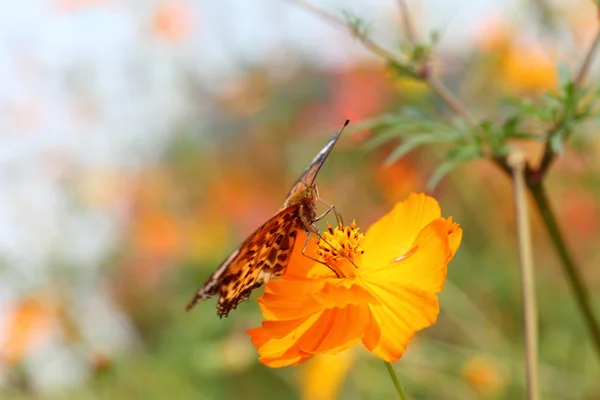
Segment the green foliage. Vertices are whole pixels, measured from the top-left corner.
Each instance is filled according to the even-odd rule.
[[[557,93],[547,92],[535,99],[525,97],[508,99],[509,108],[508,115],[498,120],[482,118],[473,127],[458,118],[444,120],[438,117],[425,115],[420,111],[408,107],[395,114],[388,114],[362,123],[359,129],[371,129],[376,133],[366,146],[369,150],[395,140],[401,141],[385,160],[386,165],[392,164],[410,152],[424,146],[446,149],[441,162],[430,178],[428,186],[434,188],[445,175],[461,164],[480,158],[490,157],[495,158],[507,156],[516,142],[533,140],[548,143],[558,155],[564,151],[564,143],[580,124],[593,117],[597,108],[597,92],[579,88],[572,80],[570,73],[563,65],[559,65],[561,87]],[[397,65],[391,69],[401,75]]]
[[[366,21],[347,10],[343,10],[342,15],[344,18],[347,25],[350,29],[353,35],[358,38],[366,38],[369,36],[369,32],[370,26]]]
[[[401,62],[396,59],[387,59],[386,62],[389,69],[398,77],[408,77],[419,80],[425,80],[430,72],[429,67],[431,55],[440,38],[438,31],[434,31],[430,34],[428,42],[422,42],[410,43],[400,48]]]

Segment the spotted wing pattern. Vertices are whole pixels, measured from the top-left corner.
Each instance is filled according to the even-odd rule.
[[[247,300],[252,290],[267,282],[273,276],[277,276],[284,273],[290,258],[299,230],[309,231],[315,219],[316,211],[317,192],[314,183],[317,174],[330,153],[343,130],[335,133],[325,146],[318,154],[290,190],[283,205],[277,214],[260,227],[243,242],[217,269],[187,305],[188,311],[201,300],[210,298],[218,294],[217,312],[220,317],[225,316],[241,302]],[[348,124],[346,120],[344,127]]]
[[[302,220],[299,214],[303,208],[299,204],[290,206],[278,213],[255,231],[240,247],[233,252],[213,274],[206,283],[188,304],[187,309],[191,309],[198,301],[209,298],[218,294],[217,312],[219,316],[225,316],[241,302],[247,299],[254,288],[258,287],[267,282],[271,276],[276,276],[281,274],[285,271],[295,243],[298,231],[306,228],[300,225]]]

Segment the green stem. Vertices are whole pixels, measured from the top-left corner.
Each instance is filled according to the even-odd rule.
[[[400,399],[403,400],[407,400],[406,396],[398,379],[393,367],[391,363],[387,362],[385,362],[386,367],[393,382],[396,390]]]
[[[559,256],[562,265],[573,291],[578,305],[582,313],[597,353],[600,358],[600,326],[594,314],[590,303],[589,296],[576,265],[568,251],[565,243],[561,234],[554,215],[551,209],[543,187],[541,183],[530,185],[529,188],[548,231],[554,246]]]

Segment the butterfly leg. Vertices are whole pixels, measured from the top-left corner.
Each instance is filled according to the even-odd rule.
[[[336,214],[337,216],[337,212],[335,211],[335,207],[331,205],[328,205],[328,209],[326,210],[321,214],[315,217],[314,222],[317,222],[322,219],[327,215],[333,210]]]
[[[320,235],[317,230],[316,232],[312,232],[312,230],[308,231],[307,238],[306,237],[305,243],[301,252],[302,255],[310,259],[311,260],[319,263],[322,264],[328,268],[333,272],[334,272],[337,278],[341,278],[337,271],[322,261],[312,257],[305,253],[305,251],[308,245],[310,238],[311,234],[315,234],[320,237]],[[313,229],[316,229],[316,226],[313,226]]]
[[[317,217],[316,216],[315,222],[316,222],[325,217],[329,212],[333,211],[335,215],[338,225],[342,225],[343,227],[343,220],[342,216],[337,210],[334,205],[330,204],[326,202],[320,198],[318,198],[318,202],[319,201],[327,207],[327,210]]]

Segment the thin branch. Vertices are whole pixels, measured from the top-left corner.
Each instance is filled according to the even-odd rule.
[[[461,117],[464,121],[470,125],[474,125],[474,122],[465,106],[461,103],[459,99],[446,88],[442,82],[438,80],[430,73],[428,68],[424,68],[425,73],[417,73],[411,67],[406,65],[406,61],[399,58],[392,52],[386,49],[351,27],[342,19],[336,17],[318,8],[303,0],[288,0],[302,7],[322,19],[336,26],[344,28],[368,50],[374,54],[394,64],[417,79],[420,78],[447,104],[452,111]]]
[[[323,20],[331,24],[344,29],[348,31],[353,37],[361,42],[365,48],[374,54],[389,61],[401,66],[405,65],[405,61],[400,59],[392,52],[384,48],[366,36],[354,29],[344,20],[322,10],[303,0],[287,0],[296,4],[322,19]]]
[[[557,27],[555,12],[547,0],[533,0],[532,3],[537,8],[537,12],[539,16],[540,21],[545,28],[556,29]]]
[[[585,78],[588,73],[597,50],[600,45],[600,28],[599,28],[594,39],[592,43],[576,76],[574,82],[577,87],[581,87]]]
[[[555,159],[557,155],[555,151],[550,142],[550,138],[557,134],[562,128],[565,122],[563,118],[553,125],[553,127],[546,133],[547,139],[543,154],[538,167],[530,173],[527,177],[528,185],[530,186],[540,184],[551,165]]]
[[[589,294],[583,282],[583,280],[575,263],[567,248],[553,212],[550,207],[542,182],[540,184],[533,186],[529,186],[530,193],[532,194],[538,209],[547,228],[551,239],[560,259],[571,287],[573,290],[576,301],[582,313],[593,344],[598,355],[600,355],[600,325],[593,311]]]
[[[566,245],[548,201],[542,182],[557,155],[550,142],[551,137],[561,130],[565,122],[562,118],[551,129],[548,133],[548,137],[542,158],[538,167],[527,175],[527,183],[544,221],[567,276],[579,307],[582,313],[593,343],[598,354],[600,354],[600,325],[594,313],[589,299],[589,295],[578,269]],[[577,89],[581,88],[589,72],[591,65],[600,43],[600,27],[597,32],[573,81]],[[599,12],[600,7],[596,6]]]
[[[401,11],[401,15],[403,24],[404,31],[408,41],[414,44],[417,42],[417,38],[416,34],[410,13],[409,7],[405,0],[398,0],[398,5]]]
[[[469,125],[474,126],[475,122],[470,115],[467,109],[457,97],[449,91],[447,87],[439,80],[434,76],[430,74],[425,77],[425,81],[428,85],[449,107]]]
[[[462,118],[470,125],[475,125],[475,122],[471,117],[466,108],[454,94],[448,90],[444,84],[440,81],[428,70],[428,66],[424,65],[426,72],[419,74],[428,85],[454,112]],[[411,44],[417,44],[417,37],[412,20],[408,5],[405,0],[398,0],[398,5],[400,9],[405,33],[408,40]],[[425,60],[425,64],[429,61]]]
[[[547,137],[548,137],[542,158],[533,178],[537,181],[541,181],[551,166],[557,155],[551,144],[551,138],[560,131],[565,121],[560,119],[549,131]],[[600,28],[598,28],[596,35],[590,46],[580,67],[573,82],[578,90],[580,88],[588,74],[593,60],[598,48],[600,45]]]
[[[519,255],[519,261],[523,302],[523,325],[525,340],[526,371],[528,400],[540,400],[538,372],[538,329],[536,297],[531,234],[527,200],[527,188],[525,180],[526,160],[523,152],[517,151],[508,156],[508,164],[512,170],[514,199],[516,214],[516,225]]]

